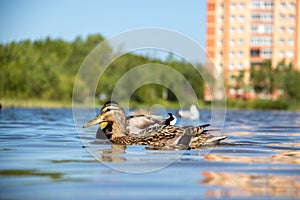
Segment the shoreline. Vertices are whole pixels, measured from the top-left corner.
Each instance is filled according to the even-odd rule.
[[[226,110],[274,110],[274,111],[278,110],[285,111],[300,111],[300,105],[297,105],[297,102],[284,102],[281,100],[273,101],[275,100],[256,100],[252,101],[234,100],[226,100]],[[29,99],[24,100],[14,99],[0,99],[1,109],[14,108],[71,108],[76,107],[80,108],[91,107],[90,105],[86,103],[78,104],[74,106],[73,105],[72,101],[57,101],[51,100]],[[180,109],[179,104],[175,102],[170,102],[166,101],[158,100],[156,104],[160,104],[169,109]],[[154,104],[148,103],[143,103],[131,102],[131,108],[144,109],[152,106]],[[198,109],[210,109],[210,103],[206,103],[202,101],[199,101],[198,104],[201,107]],[[98,103],[99,107],[104,103]],[[290,104],[295,103],[295,106]],[[279,105],[283,103],[283,106]]]
[[[13,108],[72,108],[72,102],[54,101],[43,100],[33,99],[20,100],[16,99],[0,99],[0,103],[2,107],[2,109]]]

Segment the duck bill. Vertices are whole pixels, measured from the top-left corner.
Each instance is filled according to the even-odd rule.
[[[89,127],[93,125],[104,123],[104,122],[101,118],[97,117],[93,119],[84,125],[83,128],[85,128]]]

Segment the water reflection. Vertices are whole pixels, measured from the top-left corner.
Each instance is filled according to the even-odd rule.
[[[112,148],[99,148],[95,153],[94,155],[97,159],[98,160],[102,162],[125,162],[126,160],[126,158],[124,156],[126,148],[126,146],[124,145],[115,145],[113,144],[109,146]]]
[[[199,181],[199,184],[204,185],[221,186],[227,188],[223,190],[227,191],[226,192],[215,189],[206,191],[206,197],[212,198],[229,197],[245,197],[262,196],[279,197],[300,198],[300,176],[280,176],[261,174],[232,173],[222,172],[214,172],[204,171],[201,173],[204,178],[203,180]]]
[[[205,159],[209,161],[220,161],[224,162],[241,163],[256,163],[277,164],[300,164],[300,151],[290,150],[274,150],[272,154],[271,155],[263,156],[255,155],[257,156],[251,155],[253,156],[245,155],[246,156],[241,155],[237,155],[233,154],[234,155],[229,155],[209,154],[205,155]]]
[[[42,172],[35,170],[30,169],[24,170],[13,170],[9,169],[11,170],[0,170],[0,176],[19,176],[24,177],[28,176],[28,177],[32,176],[41,177],[48,177],[55,180],[58,179],[62,178],[63,174],[61,173]]]

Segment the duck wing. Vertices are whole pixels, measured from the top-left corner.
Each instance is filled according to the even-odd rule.
[[[209,126],[209,124],[204,124],[206,125],[198,126],[172,126],[168,125],[156,126],[142,130],[138,136],[139,140],[145,141],[146,140],[150,142],[147,144],[155,145],[159,144],[164,146],[165,145],[174,145],[178,144],[183,143],[187,144],[187,138],[190,138],[189,142],[190,140],[191,142],[191,138],[201,134],[204,132],[205,127]]]
[[[128,133],[135,135],[137,135],[143,131],[143,130],[151,128],[159,127],[162,125],[166,125],[175,124],[176,122],[176,117],[170,113],[169,114],[169,118],[164,118],[160,116],[154,115],[138,115],[128,116],[126,119],[126,128]]]
[[[222,136],[216,136],[209,134],[205,134],[205,136],[203,137],[196,137],[192,138],[192,140],[190,144],[190,148],[192,149],[196,149],[200,148],[204,146],[214,146],[220,143],[220,141],[221,141],[227,138],[228,137],[224,135]]]
[[[209,130],[204,129],[209,126],[209,124],[205,124],[200,126],[165,126],[167,125],[162,126],[158,126],[151,128],[146,129],[142,131],[137,139],[140,141],[140,144],[146,144],[154,146],[154,148],[159,149],[172,149],[173,146],[175,150],[176,149],[195,149],[200,148],[206,146],[212,146],[218,144],[222,140],[226,139],[228,136],[215,136],[208,133]]]

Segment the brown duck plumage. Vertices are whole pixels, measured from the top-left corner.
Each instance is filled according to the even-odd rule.
[[[182,126],[162,125],[158,125],[146,128],[140,131],[138,135],[128,133],[126,126],[126,117],[125,113],[121,107],[117,103],[111,102],[113,103],[106,103],[96,118],[92,120],[83,126],[84,128],[96,124],[100,124],[106,122],[111,125],[112,133],[110,140],[113,144],[128,145],[148,145],[152,146],[156,148],[166,148],[171,147],[183,149],[193,149],[200,148],[204,146],[211,146],[217,144],[222,140],[226,138],[226,136],[214,136],[205,132],[208,132],[204,129],[210,125],[206,124],[201,126]]]

